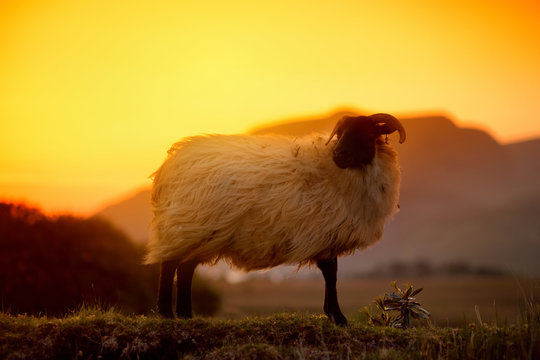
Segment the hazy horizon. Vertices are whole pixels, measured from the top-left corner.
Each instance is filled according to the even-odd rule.
[[[72,200],[72,206],[67,205],[62,206],[48,203],[39,197],[33,198],[26,196],[13,196],[10,192],[10,185],[0,183],[0,201],[4,201],[28,204],[30,206],[39,208],[45,213],[50,215],[61,214],[73,214],[79,216],[90,216],[98,212],[109,205],[114,204],[132,196],[141,191],[149,189],[152,185],[150,174],[157,169],[161,162],[157,162],[155,168],[149,169],[148,176],[139,177],[139,184],[135,183],[130,186],[109,189],[105,189],[103,196],[96,198],[95,193],[89,194],[87,204],[83,205],[75,198]],[[502,142],[487,130],[473,123],[469,124],[457,121],[446,113],[418,113],[414,115],[409,114],[401,116],[397,115],[401,118],[420,118],[443,117],[447,118],[460,128],[479,130],[486,133],[501,145],[505,145],[539,139],[540,136],[527,137],[508,142]],[[342,107],[333,112],[328,112],[316,115],[315,114],[300,116],[263,123],[253,126],[245,131],[246,133],[260,128],[270,127],[285,124],[296,121],[309,121],[309,119],[320,118],[345,110],[357,111],[347,107]],[[85,186],[71,186],[67,184],[63,185],[51,186],[56,191],[68,192],[73,192],[74,196]],[[16,186],[14,193],[31,194],[32,189],[27,189]],[[162,160],[166,158],[166,151],[172,143],[163,148]],[[91,190],[100,191],[95,188]]]

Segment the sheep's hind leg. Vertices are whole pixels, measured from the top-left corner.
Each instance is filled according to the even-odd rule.
[[[337,296],[337,257],[330,260],[322,260],[317,262],[317,265],[322,272],[325,280],[325,290],[324,311],[331,321],[333,321],[336,325],[345,326],[347,325],[347,321],[340,309]]]
[[[178,317],[185,318],[192,318],[191,290],[192,280],[194,271],[198,264],[198,262],[194,261],[190,261],[188,262],[182,263],[178,266],[177,271],[177,303],[176,312]]]
[[[165,261],[161,263],[158,296],[157,306],[159,314],[165,317],[169,318],[173,318],[174,316],[172,309],[172,293],[174,276],[178,265],[178,260],[172,261]]]

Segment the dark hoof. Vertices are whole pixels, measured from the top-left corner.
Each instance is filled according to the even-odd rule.
[[[339,313],[334,316],[333,314],[328,315],[329,319],[335,324],[339,326],[346,327],[348,324],[347,320],[343,314]]]
[[[174,313],[173,315],[172,309],[167,310],[158,307],[158,312],[162,317],[169,318],[174,318]]]
[[[341,316],[341,317],[336,318],[334,322],[336,325],[344,327],[348,326],[348,322],[346,318],[342,315]]]
[[[192,317],[192,315],[190,314],[177,314],[177,317],[180,319],[191,319]]]

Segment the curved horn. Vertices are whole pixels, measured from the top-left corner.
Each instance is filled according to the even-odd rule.
[[[331,133],[325,145],[326,146],[329,144],[332,139],[340,130],[346,118],[348,118],[348,116],[345,116],[338,120]]]
[[[398,131],[400,137],[399,142],[402,143],[406,140],[406,133],[404,128],[397,118],[391,115],[383,113],[379,113],[368,116],[377,123],[383,123],[389,125],[392,130],[391,132]]]

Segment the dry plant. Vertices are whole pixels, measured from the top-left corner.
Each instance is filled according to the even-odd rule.
[[[408,328],[412,326],[412,319],[423,319],[428,320],[431,315],[427,310],[420,306],[420,303],[415,300],[414,296],[420,293],[424,288],[414,289],[413,285],[407,284],[405,290],[400,289],[397,285],[397,280],[390,284],[395,289],[392,293],[381,296],[373,300],[379,313],[374,313],[371,308],[365,307],[364,311],[367,315],[370,323],[377,325],[386,326],[397,328]]]

